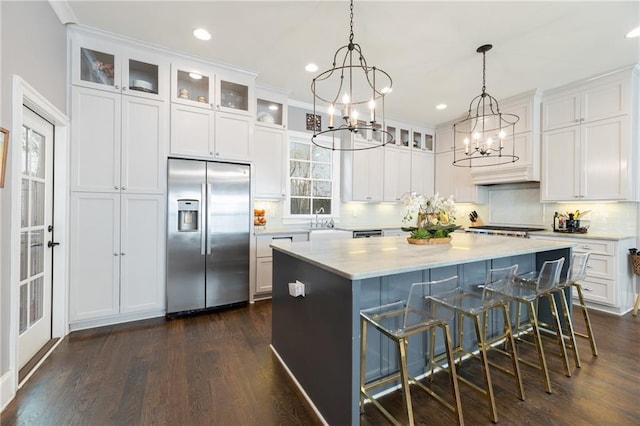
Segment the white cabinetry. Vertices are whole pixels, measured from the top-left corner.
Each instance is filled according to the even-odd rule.
[[[551,236],[542,236],[532,232],[531,239],[542,239],[554,241],[575,243],[574,251],[579,253],[592,252],[588,262],[586,277],[582,283],[584,297],[590,307],[619,315],[625,314],[633,307],[635,292],[633,276],[628,264],[628,249],[634,246],[635,242],[633,238],[615,239]],[[572,296],[577,297],[575,290]]]
[[[253,165],[253,177],[255,184],[255,199],[284,199],[286,191],[286,179],[287,173],[286,160],[287,134],[286,130],[288,97],[285,93],[269,89],[258,87],[256,91],[256,119],[253,138],[251,144],[251,154]]]
[[[411,192],[415,192],[429,197],[434,194],[434,156],[433,151],[417,149],[412,149],[410,166],[411,172]]]
[[[567,88],[545,94],[543,109],[542,166],[541,191],[541,201],[602,200],[617,200],[634,201],[638,199],[637,169],[638,165],[638,148],[634,142],[637,137],[637,129],[632,128],[632,119],[637,113],[637,108],[630,98],[637,95],[637,66],[631,70],[622,71]]]
[[[519,157],[517,161],[504,164],[479,167],[473,167],[471,171],[473,184],[488,184],[511,183],[517,182],[540,181],[540,112],[542,91],[535,90],[500,101],[500,111],[517,115],[519,119],[515,126],[514,134],[511,134],[511,128],[506,129],[507,133],[505,140],[503,152],[509,154],[514,152],[513,144],[515,143],[515,155]],[[499,158],[493,157],[494,162],[498,162]],[[492,159],[488,158],[489,164]]]
[[[366,142],[352,141],[355,151],[344,151],[342,154],[342,199],[347,202],[352,201],[379,202],[383,200],[383,181],[384,159],[384,149],[379,148],[365,149],[371,145]]]
[[[486,187],[475,185],[472,180],[471,167],[459,167],[453,166],[454,155],[453,146],[453,123],[448,123],[436,128],[435,181],[435,192],[445,198],[453,195],[457,203],[475,203],[482,204],[487,203],[488,195]],[[461,151],[460,155],[465,155]]]
[[[71,72],[72,84],[100,90],[159,100],[166,100],[168,93],[168,61],[163,57],[148,50],[138,49],[126,44],[114,42],[106,38],[92,35],[80,30],[71,30]]]
[[[269,297],[272,290],[272,251],[270,244],[274,241],[280,241],[284,240],[293,242],[298,241],[308,241],[308,233],[297,233],[287,234],[256,235],[255,249],[255,285],[252,291],[251,300],[259,299]]]
[[[117,192],[122,191],[140,193],[163,193],[165,184],[166,145],[167,125],[166,103],[159,101],[134,97],[79,87],[72,87],[72,107],[71,190],[76,191]]]
[[[161,313],[164,308],[164,234],[158,230],[164,229],[164,209],[165,197],[160,195],[128,194],[124,195],[101,193],[75,192],[71,194],[70,265],[70,323],[78,324],[88,320],[104,319],[122,314],[145,312]]]
[[[253,116],[255,112],[255,76],[251,74],[226,72],[195,63],[178,63],[172,65],[171,72],[171,154],[183,156],[246,161],[250,159],[250,142],[253,130]]]
[[[410,190],[412,174],[411,171],[411,151],[406,148],[393,145],[386,145],[384,148],[384,167],[383,200],[387,202],[399,202],[404,194]]]

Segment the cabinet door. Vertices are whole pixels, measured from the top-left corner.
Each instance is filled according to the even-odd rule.
[[[395,202],[399,201],[404,193],[409,191],[411,184],[411,151],[405,148],[390,146],[384,146],[384,169],[383,200],[389,202]]]
[[[556,129],[574,125],[580,122],[581,113],[580,106],[581,95],[578,93],[572,93],[547,100],[545,100],[542,106],[542,130],[549,130]]]
[[[101,90],[120,93],[121,65],[120,48],[109,42],[89,37],[82,37],[78,36],[73,39],[71,52],[72,82],[75,85]]]
[[[215,149],[214,154],[216,158],[236,160],[250,160],[250,143],[253,127],[251,118],[233,114],[217,112],[215,119]]]
[[[171,69],[171,93],[170,98],[172,102],[200,108],[211,109],[214,103],[215,97],[215,74],[210,70],[208,70],[197,64],[172,64]]]
[[[620,116],[628,113],[630,108],[629,103],[629,89],[627,83],[628,79],[620,79],[622,80],[603,82],[598,84],[594,84],[585,90],[582,97],[581,118],[583,122],[588,122]]]
[[[257,258],[256,261],[257,276],[256,285],[256,293],[272,292],[272,277],[273,263],[271,257],[266,257],[264,258]]]
[[[167,111],[165,102],[125,96],[122,100],[122,133],[121,156],[121,190],[131,193],[150,193],[163,194],[166,178],[166,166]]]
[[[434,194],[434,154],[430,152],[414,151],[411,154],[411,191],[419,193],[429,197]]]
[[[370,202],[383,200],[383,181],[384,159],[384,150],[378,148],[353,151],[353,201],[366,201]],[[354,146],[361,149],[369,144],[356,142],[355,141]]]
[[[258,126],[256,126],[251,152],[253,160],[254,170],[253,179],[255,183],[255,198],[265,198],[282,199],[285,195],[284,191],[285,185],[285,144],[286,131]]]
[[[252,117],[256,117],[255,77],[252,75],[248,75],[237,73],[218,73],[216,81],[216,97],[217,101],[216,106],[219,111],[234,113]]]
[[[542,161],[541,194],[542,201],[555,201],[574,200],[580,197],[580,172],[579,161],[580,125],[551,131],[544,132],[542,143]]]
[[[122,67],[122,93],[128,95],[158,100],[169,100],[169,82],[168,61],[161,57],[142,51],[130,49],[123,50]]]
[[[212,110],[198,108],[177,104],[171,104],[171,138],[170,145],[172,154],[206,157],[210,157],[214,155],[214,118]]]
[[[436,131],[435,140],[435,144],[436,152],[439,153],[445,152],[453,150],[453,130],[450,126],[446,128],[441,128]]]
[[[110,192],[119,191],[120,183],[120,167],[121,95],[107,92],[77,87],[72,87],[72,117],[71,168],[71,189],[75,191]]]
[[[162,309],[165,305],[165,262],[164,258],[165,232],[165,197],[161,195],[149,195],[123,194],[121,200],[120,286],[121,300],[121,312],[125,313],[156,309]]]
[[[455,183],[456,167],[452,166],[453,158],[453,151],[448,151],[436,154],[435,169],[435,192],[438,193],[442,197],[446,198],[450,195],[455,195]]]
[[[70,321],[72,322],[114,315],[119,312],[119,275],[120,251],[119,194],[84,193],[78,192],[71,194],[70,227]]]
[[[630,137],[629,132],[628,117],[624,116],[607,120],[585,123],[581,127],[581,137],[582,183],[580,195],[582,199],[599,200],[622,200],[631,198],[631,177],[630,173],[631,151],[629,145]]]

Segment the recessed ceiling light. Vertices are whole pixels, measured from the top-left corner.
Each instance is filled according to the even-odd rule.
[[[211,35],[206,29],[202,28],[198,28],[193,31],[193,33],[194,37],[198,38],[198,39],[206,41],[211,39]]]
[[[189,75],[192,79],[198,80],[202,79],[202,75],[194,72],[190,72]]]
[[[443,103],[441,104],[436,105],[436,109],[439,110],[443,110],[447,108],[447,105]]]
[[[305,70],[309,72],[315,72],[318,70],[318,66],[317,65],[313,63],[310,63],[305,66]]]
[[[640,36],[640,27],[636,27],[636,28],[632,30],[628,33],[626,35],[627,38],[631,38],[638,37]]]

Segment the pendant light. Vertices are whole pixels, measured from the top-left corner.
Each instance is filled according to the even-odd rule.
[[[477,52],[482,54],[483,59],[482,80],[482,93],[474,98],[470,104],[467,116],[453,125],[454,139],[454,158],[453,165],[460,167],[475,167],[492,166],[516,162],[519,158],[515,152],[515,125],[520,118],[514,114],[500,112],[498,101],[486,91],[486,52],[492,48],[492,44],[486,44],[477,48]],[[510,145],[510,150],[504,147]],[[464,151],[460,148],[464,147]]]
[[[354,151],[381,147],[394,141],[393,135],[386,130],[384,115],[384,98],[391,91],[392,81],[390,76],[378,67],[368,65],[359,44],[354,43],[353,22],[353,0],[350,2],[350,32],[348,44],[340,48],[335,52],[331,68],[317,75],[312,81],[311,89],[314,96],[313,113],[316,117],[320,109],[328,111],[329,117],[327,128],[315,127],[312,139],[313,144],[319,147],[339,151]],[[371,142],[364,147],[354,147],[350,137],[346,132],[359,134]],[[330,142],[316,139],[322,135],[330,137]]]

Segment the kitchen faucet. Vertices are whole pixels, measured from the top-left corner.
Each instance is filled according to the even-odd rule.
[[[315,227],[319,227],[319,222],[318,215],[321,213],[325,214],[324,213],[324,209],[325,208],[321,207],[317,209],[315,213],[316,217],[315,218]]]

